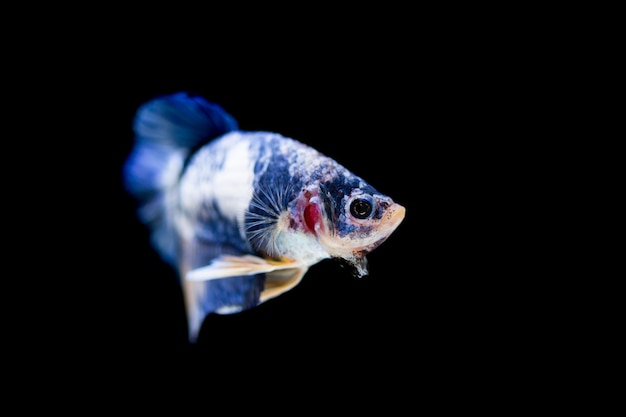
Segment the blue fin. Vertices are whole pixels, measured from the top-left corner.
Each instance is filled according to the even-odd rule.
[[[212,313],[227,314],[239,312],[253,307],[259,304],[265,281],[265,274],[241,276],[231,275],[227,278],[223,279],[193,281],[184,279],[188,272],[204,266],[223,255],[238,256],[242,255],[240,250],[226,242],[209,241],[196,238],[189,240],[183,240],[181,248],[181,265],[182,283],[186,308],[190,342],[196,341],[206,316]]]
[[[238,128],[237,121],[218,104],[208,102],[204,98],[181,92],[176,94],[160,96],[142,105],[136,113],[133,124],[135,135],[135,144],[123,167],[123,180],[125,189],[138,200],[138,218],[150,227],[152,234],[152,243],[163,258],[173,265],[175,249],[170,228],[170,221],[167,217],[168,192],[176,186],[186,159],[195,149],[217,137]]]
[[[214,313],[221,314],[235,313],[246,310],[288,291],[298,284],[308,269],[306,265],[287,260],[281,261],[260,258],[250,254],[234,255],[237,251],[230,247],[195,239],[184,244],[183,268],[186,273],[183,279],[189,329],[189,340],[195,343],[203,322],[208,314]]]

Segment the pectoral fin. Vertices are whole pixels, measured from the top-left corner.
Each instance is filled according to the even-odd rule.
[[[262,258],[251,255],[234,256],[230,255],[222,255],[214,260],[208,265],[191,270],[187,273],[186,278],[189,281],[205,281],[233,277],[237,277],[265,273],[266,276],[264,288],[260,295],[260,303],[273,298],[291,289],[301,281],[308,268],[302,264],[291,261],[276,261]]]
[[[202,281],[240,276],[254,275],[264,273],[270,273],[276,271],[292,269],[299,269],[303,267],[300,263],[289,261],[277,261],[265,259],[251,255],[234,256],[230,255],[223,255],[211,261],[208,265],[191,270],[186,275],[186,279],[190,281]]]

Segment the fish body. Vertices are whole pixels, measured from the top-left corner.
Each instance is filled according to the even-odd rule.
[[[309,267],[325,259],[340,258],[352,266],[356,276],[367,275],[367,254],[387,239],[404,219],[405,208],[332,159],[305,144],[277,133],[241,131],[234,118],[218,105],[184,92],[155,98],[139,108],[134,120],[135,144],[124,166],[125,188],[138,199],[138,216],[150,228],[152,243],[161,256],[178,271],[182,284],[191,341],[196,340],[204,318],[210,313],[229,314],[246,310],[290,290],[301,281]]]

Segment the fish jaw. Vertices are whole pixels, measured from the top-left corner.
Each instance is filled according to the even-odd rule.
[[[352,266],[354,275],[358,277],[362,277],[368,274],[368,263],[365,255],[371,252],[383,243],[398,227],[404,219],[406,212],[405,207],[392,201],[385,209],[383,216],[369,226],[374,232],[366,233],[360,233],[356,232],[343,237],[338,236],[334,233],[322,233],[318,234],[318,239],[320,243],[333,258],[339,258],[345,261]],[[318,229],[321,231],[333,230],[328,223]],[[322,217],[329,221],[327,215]]]
[[[370,243],[364,242],[364,245],[356,249],[361,252],[369,253],[385,241],[398,227],[404,219],[406,212],[406,208],[398,203],[392,203],[392,205],[387,208],[385,214],[379,223],[377,235],[376,239]]]
[[[388,208],[384,218],[380,223],[374,240],[365,239],[364,241],[357,239],[337,250],[341,252],[345,250],[348,251],[342,257],[346,262],[352,266],[354,275],[360,278],[368,274],[368,264],[366,255],[371,252],[383,243],[397,228],[404,219],[406,211],[405,207],[395,203]]]

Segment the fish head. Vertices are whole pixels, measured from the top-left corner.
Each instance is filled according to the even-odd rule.
[[[383,243],[397,228],[403,220],[405,216],[406,209],[359,178],[342,177],[335,180],[320,182],[312,194],[304,210],[304,217],[307,228],[315,233],[318,241],[332,258],[339,258],[351,265],[356,276],[361,277],[368,274],[366,255]]]

